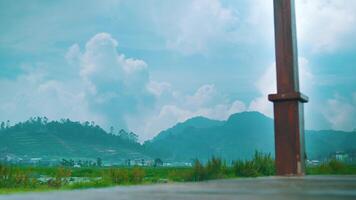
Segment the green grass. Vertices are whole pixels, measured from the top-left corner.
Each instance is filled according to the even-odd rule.
[[[332,160],[327,162],[320,164],[322,165],[315,166],[311,166],[307,167],[306,173],[309,175],[356,175],[356,165],[352,165],[346,164],[342,162],[336,160]]]
[[[123,185],[150,184],[172,182],[200,181],[216,179],[240,177],[246,177],[269,176],[274,175],[275,168],[274,161],[270,155],[256,152],[252,160],[236,161],[229,165],[223,160],[215,157],[211,158],[207,163],[203,164],[198,160],[195,161],[192,167],[116,167],[109,168],[105,167],[69,168],[59,167],[38,167],[14,166],[0,165],[0,194],[5,194],[34,191],[41,192],[55,190],[67,190],[108,187],[112,186]],[[307,167],[307,174],[311,175],[334,174],[356,174],[356,166],[346,164],[333,160],[317,166]],[[73,182],[74,177],[83,177],[79,182]],[[47,176],[48,181],[41,181],[37,178]]]

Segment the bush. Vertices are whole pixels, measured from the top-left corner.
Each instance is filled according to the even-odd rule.
[[[109,177],[112,183],[115,184],[121,184],[128,183],[129,181],[129,173],[127,169],[117,169],[113,168],[109,170]]]
[[[271,154],[264,154],[260,152],[256,151],[253,158],[253,161],[257,170],[258,174],[263,176],[267,176],[274,175],[275,173],[275,161],[272,159]]]
[[[0,188],[3,188],[11,186],[12,178],[12,170],[8,167],[1,165],[0,166]]]
[[[256,151],[252,160],[242,161],[238,161],[234,162],[233,166],[235,173],[236,176],[247,177],[267,176],[274,175],[275,173],[275,166],[274,161],[271,156],[270,154],[264,154]]]
[[[190,176],[190,180],[195,181],[201,181],[206,179],[207,178],[206,176],[206,172],[203,165],[201,164],[199,160],[195,160],[194,162],[192,171]]]
[[[37,186],[39,182],[35,179],[30,177],[30,173],[26,171],[24,171],[18,168],[15,168],[3,165],[0,165],[0,188],[33,188]]]
[[[234,168],[235,174],[236,176],[247,177],[257,177],[259,174],[255,164],[253,161],[236,161],[234,164]]]
[[[221,178],[225,177],[227,171],[227,167],[225,162],[221,162],[223,161],[219,158],[212,157],[212,159],[210,160],[208,160],[206,167],[206,174],[208,179],[214,179]]]
[[[61,167],[57,169],[55,173],[54,178],[50,179],[47,183],[48,187],[60,188],[61,187],[64,185],[68,184],[69,180],[68,179],[71,175],[71,170],[66,168]]]
[[[191,172],[191,170],[190,169],[186,170],[184,170],[180,169],[180,170],[175,169],[171,171],[168,174],[168,179],[176,182],[181,182],[189,180],[191,180],[193,179],[189,177],[192,177]]]
[[[347,167],[347,165],[346,164],[336,160],[331,160],[330,162],[329,160],[328,166],[330,167],[332,175],[333,174],[342,174],[346,171]]]
[[[308,175],[309,174],[353,174],[353,167],[346,164],[336,160],[330,160],[330,161],[320,164],[322,165],[307,168]]]
[[[130,174],[130,182],[133,183],[137,184],[138,183],[142,183],[146,173],[145,172],[142,168],[136,167],[134,168],[133,168]]]

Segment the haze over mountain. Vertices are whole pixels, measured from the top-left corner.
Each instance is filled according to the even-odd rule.
[[[39,157],[51,159],[71,158],[84,159],[94,159],[100,156],[104,161],[121,162],[127,159],[149,159],[160,158],[165,161],[172,162],[179,161],[186,162],[195,159],[205,160],[213,156],[218,156],[228,160],[245,159],[249,158],[256,150],[274,155],[274,141],[273,120],[258,112],[243,112],[231,115],[226,121],[220,121],[199,117],[192,118],[187,120],[159,133],[155,138],[146,142],[142,145],[137,142],[137,135],[123,130],[116,132],[112,129],[109,133],[93,123],[86,122],[82,123],[65,120],[48,122],[46,118],[34,118],[22,123],[7,127],[3,122],[0,129],[0,156],[13,155],[21,157]],[[306,150],[308,159],[314,159],[323,160],[338,151],[356,152],[356,133],[330,130],[323,131],[306,131]]]

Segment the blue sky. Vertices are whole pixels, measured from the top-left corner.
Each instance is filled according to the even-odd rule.
[[[140,135],[141,140],[151,138],[160,131],[189,118],[200,115],[215,119],[224,120],[232,113],[247,111],[258,111],[272,117],[272,104],[267,101],[267,95],[275,90],[273,18],[272,1],[258,0],[197,0],[167,1],[149,0],[145,1],[131,0],[82,1],[78,0],[49,1],[39,0],[0,0],[0,91],[0,121],[10,120],[14,122],[25,120],[32,116],[46,116],[51,119],[68,118],[81,121],[94,121],[106,128],[113,126],[118,129],[123,128],[134,131]],[[356,127],[356,26],[356,2],[345,0],[297,0],[296,4],[301,90],[310,97],[310,102],[305,105],[306,125],[307,129],[334,129],[351,131]]]

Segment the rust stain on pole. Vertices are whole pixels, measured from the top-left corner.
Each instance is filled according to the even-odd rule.
[[[274,103],[274,117],[275,135],[276,169],[277,175],[304,175],[305,167],[304,132],[304,122],[303,103],[307,102],[308,98],[299,91],[298,64],[297,41],[296,33],[295,16],[294,0],[274,0],[274,16],[275,38],[275,44],[277,79],[277,94],[269,94],[268,99]]]

